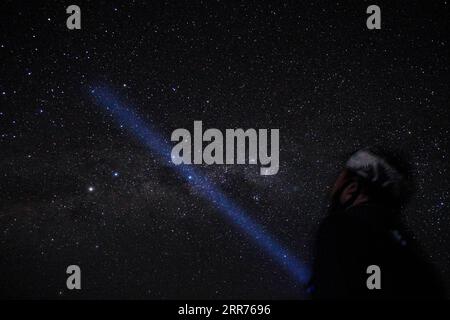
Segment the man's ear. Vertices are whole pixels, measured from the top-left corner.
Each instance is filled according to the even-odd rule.
[[[353,202],[357,197],[360,190],[360,186],[358,182],[356,181],[352,181],[354,182],[349,183],[343,190],[340,195],[340,199],[339,199],[341,204],[348,204],[350,205],[353,204],[348,202]]]

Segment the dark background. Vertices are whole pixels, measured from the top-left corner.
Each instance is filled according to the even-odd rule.
[[[326,194],[347,155],[358,148],[374,144],[398,149],[407,156],[414,170],[417,190],[403,218],[448,285],[450,268],[448,147],[449,143],[448,72],[448,3],[444,1],[414,2],[397,1],[287,2],[283,5],[254,2],[209,1],[166,2],[126,1],[27,2],[1,1],[0,10],[0,292],[2,297],[39,298],[295,298],[305,298],[304,289],[241,232],[225,221],[221,215],[123,129],[119,128],[90,98],[88,87],[106,83],[168,138],[175,128],[192,128],[194,120],[202,120],[205,128],[280,128],[280,172],[274,176],[260,176],[257,166],[212,166],[199,168],[300,259],[311,263],[314,232],[326,211]],[[67,291],[65,268],[77,263],[82,269],[82,291]],[[66,27],[66,7],[74,3],[81,7],[82,30],[69,31]],[[382,30],[366,29],[366,7],[372,3],[381,6]]]

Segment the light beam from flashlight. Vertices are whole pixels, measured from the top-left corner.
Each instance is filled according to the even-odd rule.
[[[193,187],[197,190],[202,197],[213,204],[225,217],[246,234],[261,248],[290,274],[295,280],[301,284],[307,284],[310,276],[309,268],[293,255],[276,240],[256,222],[251,219],[240,206],[230,199],[202,174],[191,165],[174,165],[171,158],[171,145],[159,135],[152,125],[144,121],[134,110],[123,105],[107,86],[99,86],[90,89],[91,94],[99,105],[116,120],[121,127],[125,128],[137,138],[147,149],[156,154]]]

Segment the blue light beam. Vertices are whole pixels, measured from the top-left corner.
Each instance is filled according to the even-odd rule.
[[[230,199],[202,174],[191,165],[177,165],[173,164],[171,157],[172,146],[153,128],[151,124],[145,122],[134,110],[123,105],[110,89],[103,86],[93,88],[90,91],[96,102],[108,112],[116,121],[121,127],[125,128],[130,132],[150,151],[155,153],[194,188],[199,191],[199,194],[205,199],[213,204],[225,217],[246,234],[261,248],[289,273],[295,280],[301,284],[306,284],[310,277],[310,272],[308,268],[277,241],[258,224],[247,215],[242,208]]]

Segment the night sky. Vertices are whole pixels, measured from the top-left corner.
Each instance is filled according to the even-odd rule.
[[[417,191],[404,214],[404,222],[417,239],[426,255],[436,264],[445,282],[450,285],[449,151],[448,58],[448,2],[344,1],[337,3],[295,1],[272,5],[260,2],[198,1],[121,1],[27,2],[2,0],[0,10],[0,296],[26,298],[238,298],[305,298],[305,289],[247,236],[221,215],[216,208],[123,127],[119,126],[93,99],[90,88],[104,84],[168,140],[176,128],[193,129],[193,120],[202,120],[204,128],[280,128],[280,171],[274,176],[261,176],[257,165],[202,165],[196,167],[255,221],[306,264],[311,264],[315,231],[326,213],[327,192],[349,153],[371,144],[400,150],[412,164]],[[82,269],[82,291],[66,289],[66,268],[73,263]],[[372,3],[381,6],[382,30],[366,29],[366,7]],[[66,29],[66,6],[76,3],[81,9],[82,30]]]

